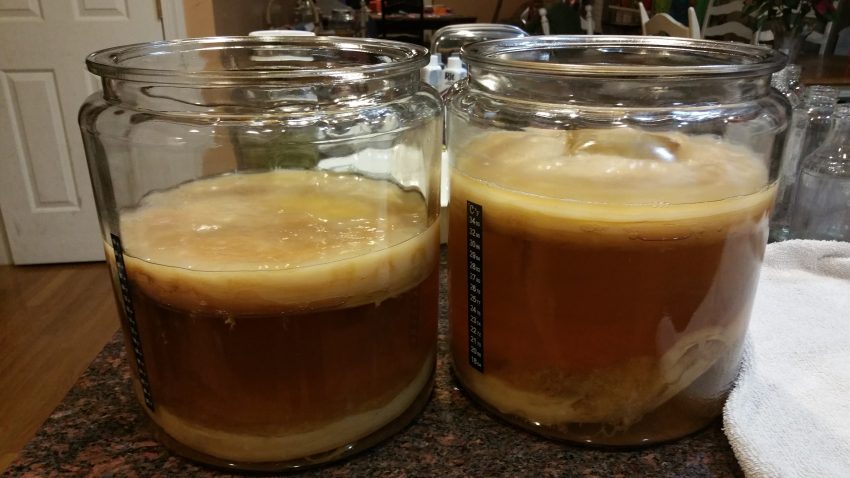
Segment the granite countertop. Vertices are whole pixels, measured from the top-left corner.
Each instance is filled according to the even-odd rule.
[[[444,258],[441,271],[441,313],[436,381],[432,399],[420,417],[401,433],[379,445],[346,461],[291,475],[298,477],[334,476],[390,476],[417,477],[509,476],[702,477],[743,476],[720,426],[719,420],[703,431],[674,443],[630,451],[603,451],[554,443],[513,428],[490,416],[472,404],[458,388],[450,373],[447,342],[446,270]],[[130,376],[120,332],[106,346],[4,475],[8,477],[77,476],[225,476],[214,470],[191,463],[171,453],[154,440],[147,426],[143,413],[130,389]]]

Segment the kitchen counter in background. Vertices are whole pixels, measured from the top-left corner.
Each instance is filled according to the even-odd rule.
[[[828,55],[824,56],[808,55],[801,55],[796,62],[802,67],[801,76],[801,81],[805,86],[820,85],[831,86],[838,89],[840,101],[845,102],[850,100],[850,60],[845,56],[840,56]]]
[[[458,389],[450,373],[446,339],[446,273],[444,256],[441,272],[440,344],[435,389],[432,399],[421,416],[403,432],[374,448],[347,461],[292,475],[297,477],[398,476],[412,477],[511,476],[700,477],[743,476],[717,421],[706,430],[674,443],[633,451],[601,451],[557,444],[513,428],[491,417],[470,403]],[[130,377],[119,332],[107,345],[4,475],[9,477],[64,476],[215,476],[217,472],[188,462],[167,451],[151,437],[142,412],[130,390]]]

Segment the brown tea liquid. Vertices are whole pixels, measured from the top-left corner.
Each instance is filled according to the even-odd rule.
[[[201,455],[239,463],[281,463],[339,451],[377,432],[395,420],[404,419],[429,391],[434,367],[438,289],[438,233],[421,196],[384,181],[312,171],[281,171],[233,175],[197,181],[147,196],[138,209],[122,214],[121,225],[124,259],[153,409],[146,408],[153,421],[173,440]],[[140,400],[144,403],[141,382],[135,381]]]
[[[737,371],[766,238],[767,212],[773,198],[773,188],[767,188],[767,169],[752,153],[712,138],[677,135],[644,135],[633,130],[609,131],[602,135],[594,131],[563,133],[493,133],[475,139],[459,152],[452,173],[449,240],[451,345],[455,372],[463,386],[488,408],[512,422],[548,436],[584,443],[631,445],[669,440],[697,430],[718,414]],[[470,365],[470,296],[469,202],[483,211],[480,229],[483,309],[483,371]],[[678,157],[669,162],[650,157],[657,147]]]

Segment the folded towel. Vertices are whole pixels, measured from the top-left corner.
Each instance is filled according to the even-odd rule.
[[[850,477],[850,243],[819,241],[789,241],[768,245],[755,303],[740,377],[726,404],[724,412],[724,429],[742,469],[748,477]]]

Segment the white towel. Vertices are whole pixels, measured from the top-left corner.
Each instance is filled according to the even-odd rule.
[[[748,477],[850,477],[850,243],[819,241],[790,241],[768,245],[753,312],[741,375],[724,409],[724,429],[742,469]]]

